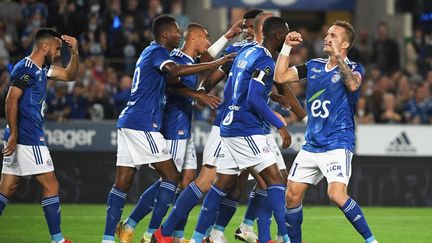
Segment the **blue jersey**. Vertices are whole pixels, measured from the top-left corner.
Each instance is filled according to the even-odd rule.
[[[159,131],[162,126],[162,111],[165,103],[166,81],[167,75],[162,71],[162,67],[168,62],[173,62],[170,58],[168,50],[164,47],[153,41],[148,47],[144,49],[136,63],[131,91],[127,105],[120,114],[117,125],[118,128],[126,128],[144,131]]]
[[[310,152],[323,152],[335,149],[347,149],[354,152],[355,142],[355,123],[354,119],[357,101],[359,96],[360,89],[354,92],[350,92],[346,87],[339,72],[339,67],[337,66],[330,70],[326,69],[327,59],[318,58],[310,60],[304,65],[298,67],[300,80],[306,76],[307,80],[306,95],[306,106],[308,119],[305,137],[307,142],[303,145],[303,149]],[[345,61],[353,72],[358,76],[363,77],[363,67],[360,65],[347,59]]]
[[[191,125],[193,110],[192,101],[194,100],[191,98],[169,92],[167,94],[167,99],[164,111],[163,123],[161,132],[167,140],[168,139],[172,140],[179,139],[187,139],[191,137]],[[186,65],[194,64],[195,60],[181,51],[179,50],[173,50],[171,53],[171,57],[175,62],[179,64]],[[191,75],[187,76],[181,77],[180,82],[186,86],[192,89],[196,89],[199,83],[197,75]]]
[[[13,82],[19,79],[26,82],[27,86],[23,92],[19,100],[18,109],[17,125],[18,127],[18,138],[17,143],[24,145],[45,145],[44,132],[44,114],[46,93],[47,75],[50,66],[45,65],[41,68],[35,65],[30,58],[26,57],[15,65],[11,73],[11,81]],[[4,138],[7,141],[10,135],[10,130],[6,126]]]
[[[254,42],[248,42],[247,40],[244,40],[236,42],[229,46],[222,52],[222,56],[224,56],[233,53],[239,52],[242,47],[248,44],[252,43]]]
[[[263,128],[264,124],[264,120],[261,115],[256,112],[248,103],[247,98],[250,82],[256,72],[265,74],[260,80],[265,86],[265,90],[262,98],[268,101],[269,96],[273,82],[273,77],[275,62],[272,58],[271,54],[264,46],[250,44],[245,46],[238,52],[231,69],[232,74],[230,86],[225,89],[231,89],[231,95],[225,97],[227,104],[223,115],[224,119],[220,125],[222,137],[229,137],[248,136],[258,134],[264,134]]]
[[[223,51],[223,55],[227,55],[232,53],[236,53],[240,51],[244,46],[249,45],[255,45],[258,43],[256,42],[248,42],[245,40],[241,40],[243,41],[236,42],[229,46]],[[218,126],[219,128],[223,115],[223,113],[226,107],[226,98],[225,98],[224,99],[223,103],[219,105],[217,109],[217,113],[215,119],[213,123],[214,126]],[[227,80],[225,85],[225,89],[226,89],[229,81],[229,78],[232,73],[230,72],[229,71]],[[224,96],[225,97],[227,97],[225,93],[227,92],[231,95],[230,90],[224,90]]]

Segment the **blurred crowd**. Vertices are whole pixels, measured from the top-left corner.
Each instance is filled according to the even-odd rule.
[[[53,27],[62,32],[78,38],[80,45],[80,74],[76,81],[71,83],[54,82],[49,80],[48,87],[46,119],[59,121],[75,119],[89,119],[96,120],[115,119],[127,103],[130,92],[135,62],[140,53],[151,41],[151,22],[154,17],[167,12],[175,17],[181,29],[191,21],[184,13],[184,0],[150,0],[146,1],[132,0],[87,0],[47,0],[43,1],[29,0],[0,0],[0,118],[5,116],[4,103],[13,64],[31,52],[35,30],[43,26]],[[359,123],[395,123],[428,124],[432,123],[432,99],[430,93],[432,86],[432,34],[416,29],[413,37],[402,46],[393,38],[386,22],[377,25],[376,32],[371,33],[365,29],[357,30],[356,44],[349,52],[350,58],[364,65],[366,72],[357,109],[357,119]],[[324,25],[321,32],[313,33],[301,27],[297,30],[302,34],[304,41],[300,47],[292,49],[291,64],[296,65],[315,57],[326,57],[322,52],[323,38],[329,26]],[[195,120],[210,121],[214,118],[214,111],[196,104]],[[290,85],[304,106],[305,102],[304,83],[301,81]],[[276,104],[271,105],[285,117],[288,123],[296,122],[296,118]],[[56,65],[66,65],[69,59],[67,47],[62,46],[63,55]],[[213,93],[222,94],[223,84],[219,84]]]

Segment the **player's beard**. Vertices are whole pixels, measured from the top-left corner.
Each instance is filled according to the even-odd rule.
[[[52,56],[47,54],[48,55],[45,55],[44,59],[44,63],[47,65],[51,65],[53,60]]]

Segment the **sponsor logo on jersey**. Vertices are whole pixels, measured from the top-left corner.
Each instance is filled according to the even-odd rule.
[[[317,73],[321,73],[322,70],[318,69],[314,67],[313,68],[312,66],[311,71]]]
[[[417,150],[412,144],[406,132],[402,130],[402,133],[392,140],[388,146],[387,146],[386,150],[388,153],[397,154],[414,154],[418,151]]]

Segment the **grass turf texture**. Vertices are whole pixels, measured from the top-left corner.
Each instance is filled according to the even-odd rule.
[[[385,208],[372,207],[363,209],[366,218],[377,239],[382,243],[392,242],[432,242],[432,208]],[[0,242],[38,243],[49,242],[49,234],[41,206],[37,204],[9,204],[0,218]],[[303,240],[309,243],[339,242],[343,243],[364,242],[337,207],[304,207]],[[105,219],[105,205],[87,205],[65,204],[61,206],[62,214],[62,227],[64,235],[77,243],[94,243],[101,242]],[[243,217],[246,207],[241,205],[228,226],[225,234],[229,242],[239,242],[234,239],[233,234]],[[195,207],[190,216],[186,228],[186,236],[190,237],[197,221],[200,207]],[[151,216],[147,216],[137,227],[134,242],[138,242],[148,223]],[[127,217],[134,205],[127,205],[124,210],[122,219]],[[273,221],[272,226],[272,235],[274,235],[276,226]]]

